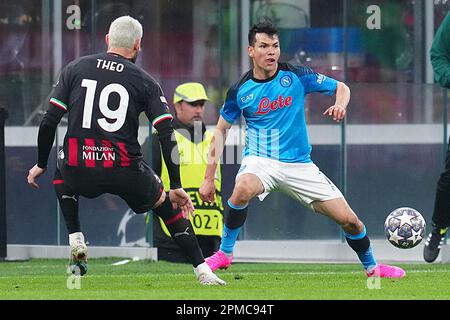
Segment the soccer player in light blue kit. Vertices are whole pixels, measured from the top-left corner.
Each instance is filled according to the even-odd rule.
[[[305,67],[295,67],[287,63],[279,63],[280,49],[277,29],[270,23],[264,22],[253,26],[248,33],[249,44],[248,53],[253,62],[253,69],[248,72],[234,85],[229,89],[210,147],[208,163],[203,184],[200,189],[200,196],[204,201],[213,202],[215,193],[214,180],[217,164],[223,151],[227,131],[242,114],[246,121],[246,144],[240,169],[237,175],[233,192],[228,203],[220,250],[205,260],[213,271],[228,268],[231,264],[233,257],[233,249],[240,230],[246,219],[248,202],[257,195],[261,201],[272,191],[280,190],[314,211],[329,217],[338,223],[344,231],[347,243],[357,254],[367,275],[390,278],[402,278],[406,274],[401,268],[377,263],[374,257],[365,226],[349,206],[339,189],[327,178],[311,160],[311,146],[308,140],[304,110],[304,98],[307,93],[318,92],[336,96],[335,104],[325,110],[323,114],[338,122],[344,118],[350,97],[350,90],[345,84],[315,72]]]

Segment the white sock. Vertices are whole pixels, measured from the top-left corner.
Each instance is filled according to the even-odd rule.
[[[72,245],[73,242],[78,239],[83,240],[81,241],[85,242],[84,236],[82,232],[77,232],[69,234],[69,245]]]
[[[210,268],[205,261],[204,263],[203,263],[199,265],[195,268],[194,269],[197,276],[200,274],[205,273],[212,273],[211,269]]]

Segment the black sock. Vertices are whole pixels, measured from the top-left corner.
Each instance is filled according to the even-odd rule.
[[[225,216],[225,225],[230,229],[235,229],[241,227],[245,223],[247,215],[248,209],[248,205],[242,208],[234,206],[229,200],[227,202],[229,207],[227,212]]]
[[[79,206],[78,202],[79,198],[63,181],[58,179],[53,181],[55,190],[62,213],[64,218],[68,233],[69,234],[77,232],[81,232],[79,217]]]
[[[358,257],[366,270],[377,265],[376,259],[374,257],[371,246],[370,240],[366,234],[366,228],[364,227],[363,231],[357,235],[352,235],[348,233],[344,232],[346,240],[349,246],[357,253]]]
[[[228,200],[227,202],[229,207],[226,209],[225,218],[225,224],[221,241],[220,250],[226,254],[231,257],[236,242],[241,228],[245,221],[247,216],[248,207],[239,207],[235,206]]]
[[[184,250],[185,254],[189,257],[192,264],[195,267],[204,262],[204,257],[190,221],[184,218],[180,212],[173,210],[172,204],[167,194],[164,202],[157,208],[153,209],[153,212],[159,216],[164,222],[174,241]]]
[[[361,239],[355,240],[345,237],[346,240],[348,244],[354,251],[358,253],[367,251],[367,250],[370,246],[370,241],[367,235]]]

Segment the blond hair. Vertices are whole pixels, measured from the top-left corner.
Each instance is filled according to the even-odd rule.
[[[143,34],[143,29],[141,23],[137,20],[129,16],[123,16],[116,19],[111,23],[108,34],[109,38],[109,47],[133,49],[136,40],[141,39]]]

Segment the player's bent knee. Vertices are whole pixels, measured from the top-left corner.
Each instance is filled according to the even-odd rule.
[[[264,190],[261,182],[253,177],[247,177],[243,176],[238,179],[234,188],[232,197],[236,201],[240,202],[245,203],[251,200],[255,196],[263,192]]]
[[[253,191],[248,189],[245,184],[238,184],[234,189],[233,193],[232,198],[237,205],[238,205],[249,202],[254,195]]]

